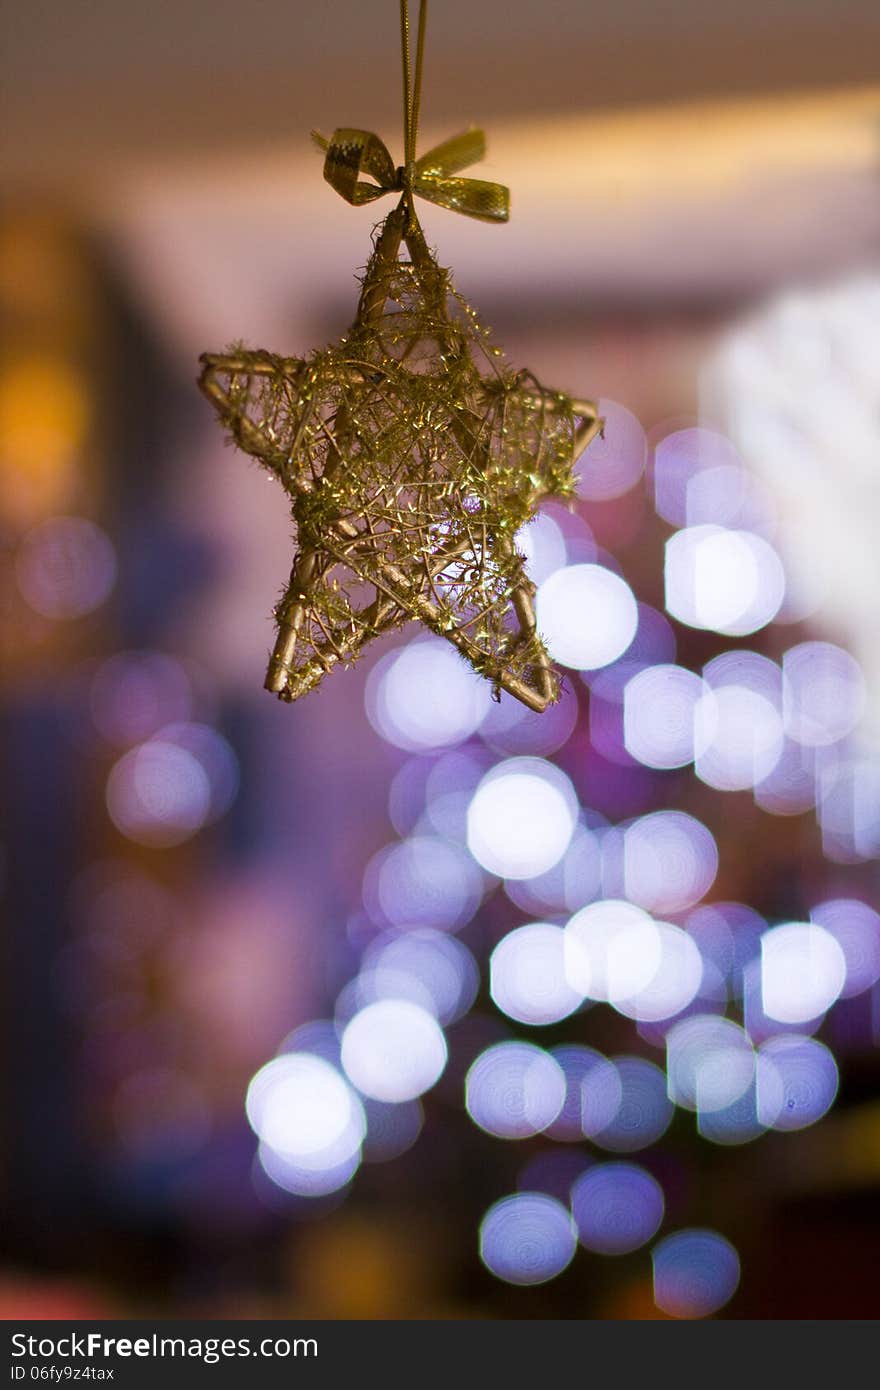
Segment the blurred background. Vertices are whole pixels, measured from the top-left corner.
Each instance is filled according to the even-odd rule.
[[[4,795],[0,807],[6,1085],[0,1316],[179,1315],[352,1318],[876,1317],[880,1165],[880,647],[877,642],[880,499],[879,14],[871,0],[742,0],[736,7],[620,0],[434,4],[429,28],[421,149],[473,122],[487,127],[490,157],[475,173],[511,185],[511,225],[490,228],[422,204],[426,235],[516,365],[602,406],[607,431],[582,460],[577,505],[549,505],[519,539],[538,589],[539,624],[566,676],[562,702],[536,717],[468,673],[451,647],[408,627],[290,709],[261,690],[274,602],[290,570],[290,512],[278,486],[224,440],[195,383],[197,354],[239,340],[296,356],[339,335],[351,320],[377,210],[347,208],[323,182],[308,130],[365,126],[401,149],[396,3],[112,3],[3,5],[4,193],[0,211],[0,578]]]

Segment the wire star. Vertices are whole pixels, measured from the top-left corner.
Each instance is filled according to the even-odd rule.
[[[514,538],[544,497],[572,495],[574,461],[601,428],[595,406],[545,389],[527,372],[514,374],[429,252],[417,224],[402,206],[386,218],[366,272],[355,323],[342,341],[301,360],[243,348],[202,357],[201,386],[236,444],[277,476],[291,499],[298,543],[289,583],[275,610],[278,631],[265,686],[286,701],[311,691],[334,666],[354,660],[368,641],[414,618],[453,644],[478,672],[536,711],[558,698],[558,678],[534,624],[533,589]],[[410,260],[397,256],[404,242]]]

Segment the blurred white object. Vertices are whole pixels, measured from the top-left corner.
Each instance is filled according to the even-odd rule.
[[[719,425],[775,497],[782,522],[775,540],[788,569],[787,597],[779,618],[790,621],[816,614],[829,635],[842,638],[864,670],[868,689],[868,723],[873,736],[880,734],[880,648],[876,641],[880,588],[880,552],[875,544],[880,511],[880,354],[876,330],[880,317],[880,273],[867,271],[830,286],[787,292],[729,333],[703,375],[702,389],[705,414]]]

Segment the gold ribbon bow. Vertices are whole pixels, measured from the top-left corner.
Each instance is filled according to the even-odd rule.
[[[478,179],[456,177],[459,171],[482,159],[485,154],[485,137],[482,130],[474,128],[453,136],[408,165],[395,167],[385,143],[374,133],[358,129],[338,128],[329,141],[317,132],[313,132],[313,140],[325,153],[324,178],[350,204],[358,206],[393,192],[419,196],[437,205],[484,221],[505,222],[509,217],[509,190],[503,185]],[[364,181],[362,174],[369,175],[374,182]]]

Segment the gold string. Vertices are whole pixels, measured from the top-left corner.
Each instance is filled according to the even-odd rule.
[[[403,96],[404,165],[403,187],[410,221],[415,217],[413,187],[420,109],[427,11],[427,0],[420,0],[416,44],[415,72],[413,77],[411,53],[409,0],[400,0],[401,44]]]
[[[403,93],[404,163],[408,164],[412,162],[413,156],[411,148],[411,90],[410,67],[409,10],[408,0],[400,0],[401,43]]]
[[[410,120],[411,134],[411,159],[415,162],[418,136],[425,38],[428,0],[420,0],[417,42],[415,74],[411,103],[411,116]]]

